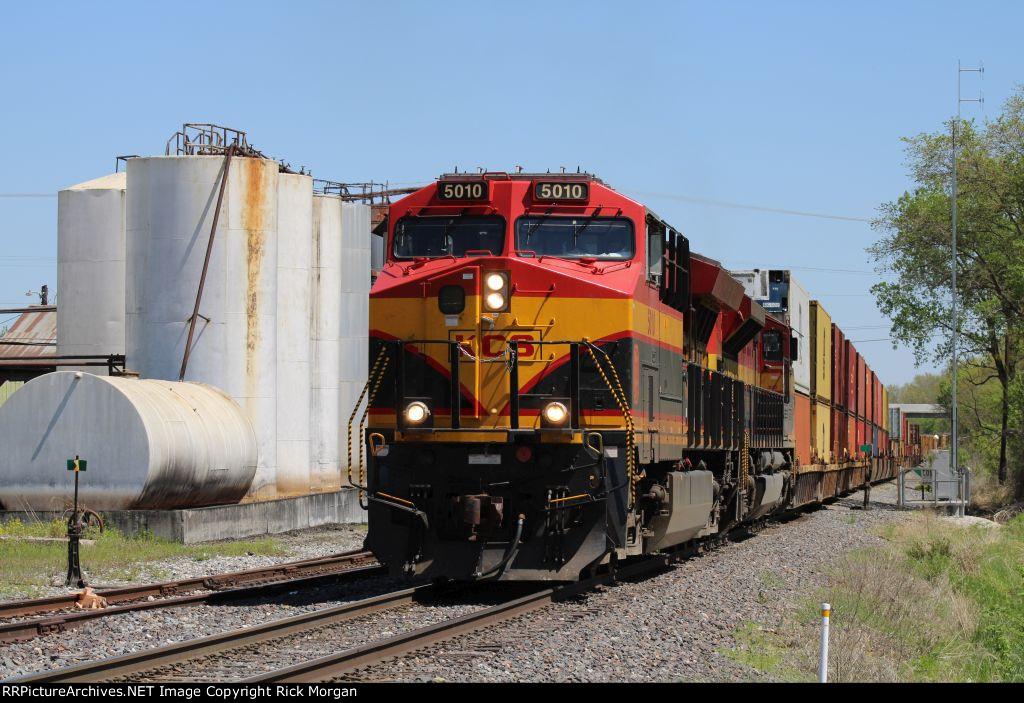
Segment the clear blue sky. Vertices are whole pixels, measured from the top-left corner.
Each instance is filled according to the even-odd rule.
[[[937,129],[955,110],[956,64],[985,60],[985,79],[965,78],[965,96],[984,88],[986,109],[965,105],[965,116],[993,115],[1024,75],[1024,6],[1014,2],[537,2],[480,2],[70,3],[10,3],[0,24],[0,164],[0,193],[47,193],[113,171],[115,154],[161,154],[166,140],[185,121],[214,122],[244,129],[259,149],[333,180],[420,183],[454,167],[540,170],[582,166],[621,190],[639,197],[690,237],[693,249],[736,268],[789,266],[856,341],[888,337],[868,290],[875,278],[864,250],[876,237],[867,223],[787,215],[693,202],[693,198],[865,218],[909,187],[900,137]],[[56,282],[56,198],[0,198],[0,306],[26,305],[25,291]],[[909,381],[915,372],[910,354],[883,341],[858,345],[886,383]]]

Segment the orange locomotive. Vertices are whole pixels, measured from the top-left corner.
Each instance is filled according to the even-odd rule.
[[[458,579],[570,580],[631,556],[677,549],[796,504],[797,467],[794,452],[789,325],[767,314],[717,262],[690,252],[687,239],[649,209],[587,174],[522,174],[447,175],[389,207],[385,264],[372,289],[370,303],[370,378],[367,385],[369,472],[356,481],[366,492],[369,514],[368,547],[396,573]],[[815,487],[804,494],[821,500],[821,476],[807,472]]]

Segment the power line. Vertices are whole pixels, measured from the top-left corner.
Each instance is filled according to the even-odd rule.
[[[623,192],[647,198],[667,199],[726,208],[741,209],[789,215],[844,221],[871,223],[873,220],[869,218],[795,210],[748,204],[678,194],[660,193],[630,190],[628,189]]]
[[[45,198],[57,198],[57,193],[0,193],[0,198],[7,199],[22,199]]]

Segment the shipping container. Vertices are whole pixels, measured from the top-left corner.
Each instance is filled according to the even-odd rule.
[[[874,373],[868,369],[868,366],[865,362],[865,420],[869,426],[873,426],[875,422],[874,410],[875,404],[875,388]]]
[[[819,301],[810,301],[811,355],[811,368],[810,372],[811,386],[811,398],[820,402],[830,402],[832,397],[832,333],[833,327],[830,316]]]
[[[846,421],[847,428],[846,445],[847,458],[852,459],[856,457],[858,448],[857,437],[857,422],[854,414],[847,412]]]
[[[798,465],[806,465],[814,463],[812,447],[811,429],[812,419],[811,412],[812,402],[809,397],[797,391],[794,395],[795,415],[794,419],[795,429],[795,446]]]
[[[856,349],[852,343],[847,340],[845,344],[844,362],[845,366],[845,387],[846,407],[847,411],[856,414],[857,362],[857,354]]]
[[[846,443],[847,429],[846,416],[845,411],[833,406],[831,414],[832,458],[833,463],[841,462],[844,458],[847,447]]]
[[[902,426],[901,417],[901,411],[899,407],[894,406],[890,406],[888,414],[888,429],[893,440],[900,440],[902,436],[901,433]]]
[[[813,402],[813,421],[811,430],[813,447],[813,455],[816,463],[827,464],[832,463],[831,420],[831,409],[825,402]]]
[[[863,356],[858,353],[856,370],[857,376],[857,395],[856,412],[859,419],[865,417],[866,407],[867,386],[866,381],[866,364]]]
[[[908,423],[907,428],[908,432],[907,435],[909,444],[919,447],[921,445],[920,430],[920,426],[916,424],[912,424]]]
[[[875,399],[875,419],[876,423],[880,428],[884,428],[885,418],[886,413],[883,402],[884,387],[876,374],[874,378],[876,390]]]
[[[846,399],[845,388],[846,370],[845,357],[846,347],[844,335],[839,327],[833,323],[832,328],[832,404],[841,408],[846,408]]]

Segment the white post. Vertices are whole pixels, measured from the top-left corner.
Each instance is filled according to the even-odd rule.
[[[829,625],[830,617],[830,603],[821,603],[821,635],[820,650],[819,673],[818,683],[827,683],[828,655]]]

